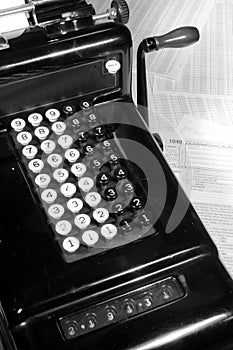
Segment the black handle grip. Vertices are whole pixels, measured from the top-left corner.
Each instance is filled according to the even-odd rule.
[[[164,48],[180,48],[188,46],[198,41],[200,36],[199,33],[198,29],[195,27],[188,26],[184,27],[181,27],[161,36],[157,36],[154,38],[156,41],[156,50],[158,50]]]

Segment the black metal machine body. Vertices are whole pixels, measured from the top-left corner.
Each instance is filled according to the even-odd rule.
[[[127,20],[127,8],[124,2],[113,2],[113,8],[105,14],[96,15],[92,6],[83,1],[41,1],[26,3],[24,10],[30,10],[29,22],[33,25],[18,37],[9,40],[3,35],[0,57],[0,186],[1,199],[0,260],[0,337],[4,350],[86,350],[92,348],[104,350],[146,350],[163,349],[232,350],[233,283],[218,257],[218,252],[189,201],[180,187],[132,100],[131,81],[132,44],[130,30],[123,24],[116,21],[97,24],[98,19],[106,18]]]

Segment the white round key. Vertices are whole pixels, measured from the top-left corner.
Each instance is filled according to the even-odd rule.
[[[80,214],[75,217],[74,222],[77,227],[81,229],[85,229],[90,225],[91,221],[90,217],[86,214]]]
[[[64,207],[62,205],[58,204],[53,204],[49,207],[48,212],[48,213],[52,218],[56,219],[60,219],[63,215],[65,211]]]
[[[73,142],[73,138],[69,135],[63,135],[59,137],[58,140],[58,144],[64,149],[70,148],[72,146]]]
[[[61,168],[56,169],[53,173],[53,176],[56,181],[60,183],[62,183],[66,181],[69,176],[69,172],[65,169]]]
[[[25,146],[22,151],[22,154],[28,159],[33,159],[36,155],[38,151],[37,147],[36,147],[33,145],[32,145],[28,144],[30,145]]]
[[[78,185],[81,190],[85,192],[89,192],[93,187],[94,186],[94,182],[92,178],[88,177],[84,177],[82,178],[78,181]]]
[[[45,190],[41,193],[41,197],[43,201],[49,204],[53,203],[56,200],[57,196],[57,192],[55,190],[51,189],[47,189]]]
[[[48,136],[49,134],[49,130],[48,128],[43,126],[40,126],[36,128],[34,133],[37,138],[41,140],[45,140]]]
[[[117,233],[117,227],[115,225],[111,224],[106,224],[102,226],[101,231],[102,236],[109,240],[115,237]]]
[[[83,207],[83,203],[81,199],[77,198],[73,198],[71,199],[67,202],[67,206],[70,211],[74,213],[78,213]]]
[[[54,108],[47,110],[45,114],[45,117],[51,122],[56,122],[59,117],[60,117],[60,114],[59,110],[58,110]]]
[[[34,173],[41,173],[39,172],[43,169],[44,165],[44,162],[40,159],[34,159],[32,160],[28,163],[28,165],[29,169]]]
[[[52,167],[55,168],[61,165],[63,161],[63,160],[62,156],[56,153],[52,153],[54,154],[50,154],[47,159],[48,164]]]
[[[70,163],[74,163],[78,160],[80,156],[80,152],[76,149],[73,148],[69,149],[65,152],[65,157]]]
[[[26,122],[24,120],[20,118],[18,118],[14,119],[11,123],[11,127],[17,132],[21,132],[25,127],[26,126]]]
[[[43,118],[41,114],[39,113],[33,113],[28,116],[28,121],[31,125],[35,127],[40,125],[40,124],[43,120]]]
[[[56,135],[62,135],[66,129],[66,124],[63,122],[55,122],[54,124],[53,122],[51,129],[52,127],[52,129]]]
[[[87,230],[89,231],[85,231],[82,235],[82,240],[87,246],[91,246],[95,245],[98,241],[99,240],[99,236],[97,232],[93,230]]]
[[[60,188],[61,193],[66,197],[72,197],[76,192],[76,186],[72,183],[64,183]]]
[[[77,177],[80,177],[84,175],[87,170],[86,166],[82,163],[77,163],[73,164],[71,168],[71,172]]]
[[[41,143],[41,148],[43,152],[47,154],[51,154],[54,150],[56,147],[56,143],[54,141],[50,140],[46,140]]]
[[[46,188],[49,184],[51,180],[50,176],[46,174],[41,174],[37,175],[35,179],[35,183],[41,188]]]
[[[20,132],[17,136],[17,140],[20,144],[24,146],[28,145],[31,141],[32,140],[32,136],[31,133],[24,131],[22,132]]]
[[[55,228],[57,233],[63,236],[65,236],[69,234],[72,229],[72,227],[71,223],[67,220],[62,220],[57,222]]]
[[[80,243],[78,239],[79,238],[73,237],[68,237],[66,238],[65,238],[63,242],[63,246],[64,250],[65,250],[70,253],[74,253],[75,251],[79,249],[80,245]]]
[[[102,198],[101,197],[99,193],[97,192],[90,192],[85,196],[85,200],[87,204],[94,208],[95,207],[100,203]]]
[[[93,214],[93,218],[99,223],[104,223],[109,217],[109,211],[107,209],[103,208],[98,208],[94,210]]]

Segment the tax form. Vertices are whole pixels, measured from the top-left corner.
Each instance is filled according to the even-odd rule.
[[[197,120],[189,116],[184,116],[177,129],[173,131],[168,129],[160,133],[165,146],[164,154],[167,160],[204,224],[212,238],[218,248],[221,260],[233,277],[233,137],[233,127],[220,126],[219,124],[201,119]]]

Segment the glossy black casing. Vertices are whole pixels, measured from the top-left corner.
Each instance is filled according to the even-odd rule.
[[[66,96],[56,96],[57,72],[88,61],[120,54],[122,58],[118,89],[97,94],[93,93],[68,99],[69,104],[85,99],[92,100],[94,104],[106,104],[111,101],[122,102],[132,102],[131,89],[131,53],[132,45],[130,32],[125,26],[115,23],[91,26],[48,43],[42,32],[29,33],[11,44],[15,47],[0,53],[0,120],[1,124],[0,139],[0,191],[1,195],[0,264],[0,299],[6,327],[17,350],[86,350],[92,348],[104,350],[139,350],[166,349],[227,350],[233,347],[232,325],[233,307],[233,287],[231,279],[218,258],[217,250],[193,208],[190,204],[182,221],[170,234],[161,229],[158,234],[150,236],[135,242],[71,264],[65,263],[52,236],[48,225],[31,191],[18,161],[11,147],[8,132],[11,120],[33,110],[47,108],[55,105],[59,107],[65,102]],[[65,340],[58,325],[58,319],[80,310],[84,310],[168,277],[175,277],[185,292],[185,296],[179,300],[129,319],[69,341]],[[165,227],[175,205],[178,192],[185,204],[187,199],[178,184],[155,141],[146,131],[140,131],[137,127],[145,129],[141,117],[132,103],[126,109],[128,119],[136,125],[132,132],[126,128],[119,131],[119,136],[139,140],[151,150],[164,171],[168,190],[165,207],[161,215],[162,227]],[[48,89],[48,95],[57,102],[46,100],[43,89]],[[52,86],[47,79],[47,72],[52,74]],[[55,95],[49,95],[52,88]]]

